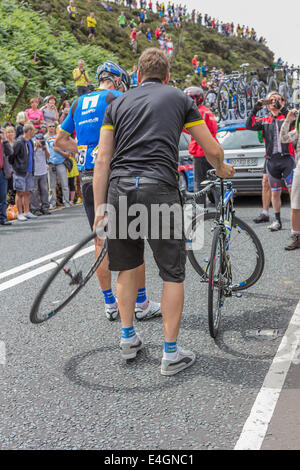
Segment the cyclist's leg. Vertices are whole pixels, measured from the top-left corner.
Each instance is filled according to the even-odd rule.
[[[268,178],[266,167],[266,161],[265,161],[263,177],[262,184],[262,201],[264,214],[268,214],[270,206],[271,200],[271,189]]]
[[[280,167],[280,160],[273,158],[272,160],[268,160],[267,165],[267,170],[269,182],[271,189],[271,197],[273,209],[275,216],[275,220],[273,224],[268,228],[276,230],[281,229],[281,225],[282,226],[280,213],[281,207],[281,197],[283,186],[282,173]]]
[[[93,231],[94,219],[94,202],[92,181],[90,181],[82,184],[82,189],[83,203],[90,226]],[[111,273],[108,268],[108,256],[106,255],[96,272],[100,287],[104,291],[111,289]],[[100,255],[101,249],[95,243],[95,259]]]

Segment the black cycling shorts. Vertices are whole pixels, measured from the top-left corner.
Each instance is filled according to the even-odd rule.
[[[185,278],[186,251],[183,224],[183,214],[181,196],[178,189],[156,179],[144,178],[115,177],[110,183],[108,193],[109,232],[108,247],[109,269],[113,271],[121,271],[134,269],[143,264],[144,260],[144,240],[147,239],[158,267],[160,277],[167,282],[182,283]],[[163,203],[167,209],[171,206],[176,207],[176,216],[168,218],[163,215],[158,217],[151,216],[151,211],[155,206],[156,210]],[[145,223],[141,222],[139,226],[135,224],[137,220],[137,214],[129,214],[127,210],[136,208],[139,203],[143,208],[144,219]],[[130,230],[132,226],[137,228],[140,234],[134,239]],[[168,239],[162,234],[167,224],[170,231]],[[114,224],[115,233],[112,237],[110,230]],[[142,229],[147,226],[147,230],[141,234]],[[128,209],[124,208],[125,200]]]
[[[282,190],[283,186],[291,187],[293,179],[293,170],[295,167],[295,159],[291,156],[281,156],[280,154],[277,156],[273,155],[270,159],[267,160],[266,169],[267,169],[268,177],[272,192]]]

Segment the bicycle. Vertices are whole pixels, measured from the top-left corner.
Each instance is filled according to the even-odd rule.
[[[196,272],[200,275],[200,282],[208,284],[208,319],[210,335],[216,339],[220,325],[222,308],[227,297],[232,297],[233,293],[238,293],[254,285],[262,275],[264,267],[264,252],[260,241],[254,231],[244,222],[235,215],[233,200],[235,191],[232,187],[232,182],[215,177],[215,170],[209,170],[207,174],[213,181],[204,183],[206,188],[193,195],[192,205],[197,211],[197,204],[202,200],[203,196],[214,188],[219,192],[219,202],[217,212],[196,213],[187,231],[188,249],[188,258]],[[198,248],[196,241],[200,224],[204,222],[204,245]]]
[[[219,88],[217,99],[218,103],[219,112],[221,119],[225,121],[230,118],[235,119],[239,117],[243,120],[243,103],[240,109],[239,97],[237,91],[237,86],[240,76],[239,72],[233,71],[232,74],[223,77],[222,82]]]
[[[247,68],[250,64],[246,63],[241,65],[242,71],[237,86],[238,99],[239,107],[239,114],[242,120],[248,116],[254,105],[259,98],[259,83],[256,77],[257,73],[256,71],[249,71],[252,78],[250,83],[248,80],[248,73]]]
[[[65,258],[61,260],[51,260],[54,269],[47,280],[43,284],[32,306],[30,313],[30,321],[35,324],[43,323],[53,317],[69,304],[72,299],[76,296],[92,277],[105,257],[107,250],[107,241],[105,241],[104,246],[99,255],[94,260],[94,244],[90,244],[99,236],[103,236],[104,228],[90,234],[83,240],[75,246]]]

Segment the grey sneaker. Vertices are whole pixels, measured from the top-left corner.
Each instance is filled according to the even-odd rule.
[[[285,250],[286,250],[290,251],[295,249],[300,248],[300,235],[293,234],[289,243],[285,246]]]
[[[282,224],[277,220],[276,220],[269,226],[268,227],[268,228],[271,232],[278,231],[282,229]]]
[[[137,354],[143,347],[144,346],[143,339],[136,332],[137,338],[137,343],[135,344],[129,343],[131,342],[126,342],[126,340],[121,339],[120,345],[121,357],[126,360],[130,359],[134,359],[137,355]]]
[[[191,351],[182,349],[183,348],[178,347],[178,358],[174,361],[167,360],[163,358],[161,365],[161,374],[165,376],[170,376],[174,375],[190,366],[194,363],[196,359],[196,355]]]
[[[157,303],[152,301],[148,301],[148,305],[143,309],[136,305],[135,310],[135,316],[137,320],[147,320],[154,317],[161,316],[161,314],[160,303]]]
[[[38,217],[30,212],[29,212],[25,214],[24,213],[25,218],[30,220],[31,219],[35,219]]]

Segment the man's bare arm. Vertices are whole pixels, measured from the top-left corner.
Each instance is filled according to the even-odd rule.
[[[66,151],[74,153],[77,153],[78,150],[76,141],[70,135],[65,132],[61,130],[59,130],[59,132],[55,140],[55,141],[54,145],[59,148]]]
[[[203,150],[207,159],[212,166],[216,169],[216,174],[220,177],[225,178],[229,178],[233,176],[235,172],[233,166],[228,164],[224,163],[224,152],[222,148],[218,142],[213,138],[206,124],[201,124],[189,127],[188,131],[201,147]]]
[[[113,156],[114,150],[114,142],[113,131],[109,129],[102,129],[100,135],[99,144],[99,149],[94,169],[93,182],[94,204],[95,213],[94,230],[95,230],[99,222],[103,219],[104,213],[98,209],[103,208],[106,203],[108,185],[110,168],[110,162]],[[100,145],[101,140],[101,147]]]

